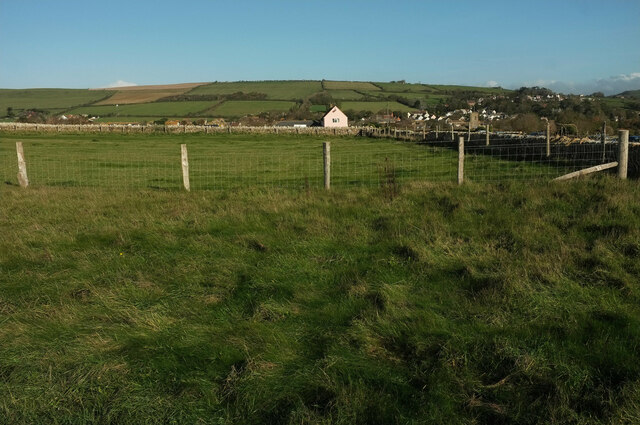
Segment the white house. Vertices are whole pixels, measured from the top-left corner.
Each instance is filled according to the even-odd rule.
[[[348,118],[338,107],[334,106],[322,117],[322,127],[348,127]]]

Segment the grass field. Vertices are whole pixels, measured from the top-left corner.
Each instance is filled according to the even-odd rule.
[[[604,177],[563,184],[516,184],[488,185],[412,184],[392,193],[385,189],[286,191],[171,192],[143,191],[117,193],[93,189],[0,187],[2,234],[0,244],[0,422],[10,424],[44,423],[359,424],[565,424],[637,423],[640,418],[640,286],[640,192],[636,181],[622,182]]]
[[[286,101],[226,101],[212,111],[208,112],[214,115],[227,118],[228,117],[241,117],[247,115],[257,115],[263,112],[285,112],[292,108],[295,104],[294,102]]]
[[[209,101],[186,101],[182,102],[157,102],[141,104],[119,105],[117,108],[115,105],[89,106],[74,109],[69,112],[73,114],[91,114],[99,116],[110,114],[115,117],[116,113],[120,116],[144,116],[167,117],[183,116],[188,114],[195,115],[199,112],[203,112],[215,105],[217,102]]]
[[[399,111],[404,112],[413,111],[414,109],[407,106],[403,104],[396,102],[386,102],[388,101],[372,102],[345,101],[341,103],[341,109],[344,111],[350,110],[361,111],[370,111],[376,113],[380,111],[387,111],[387,107],[389,111]]]
[[[232,94],[238,92],[251,93],[253,92],[266,94],[268,99],[289,100],[303,99],[313,94],[322,90],[320,81],[259,81],[257,82],[218,82],[200,86],[190,91],[189,94],[198,95],[205,95],[212,94],[219,95]]]
[[[17,114],[23,109],[30,108],[46,109],[54,115],[62,112],[104,114],[116,105],[120,105],[120,115],[132,117],[155,117],[182,118],[186,115],[201,113],[206,116],[233,118],[275,111],[285,112],[294,105],[293,101],[307,98],[325,89],[338,101],[347,103],[341,108],[376,112],[386,108],[386,101],[382,108],[380,102],[362,102],[363,93],[375,97],[397,95],[412,99],[425,99],[428,105],[436,104],[441,98],[447,99],[443,91],[461,90],[491,93],[501,93],[502,89],[456,86],[439,86],[420,84],[382,83],[338,81],[251,81],[241,82],[192,83],[150,86],[136,86],[106,90],[31,89],[27,90],[8,90],[0,89],[0,116],[10,105]],[[198,102],[155,102],[164,97],[183,94],[192,95],[229,95],[237,92],[265,94],[270,102],[264,101],[227,101],[214,111],[207,111],[207,106],[214,106],[216,102],[211,102],[198,110]],[[413,109],[399,104],[393,106],[395,110],[408,111]],[[78,108],[73,108],[82,105],[91,105]]]
[[[17,185],[15,141],[23,142],[30,182],[33,186],[97,187],[118,190],[141,189],[182,190],[180,144],[186,144],[189,152],[190,183],[193,189],[280,188],[306,189],[323,187],[322,142],[331,140],[331,178],[333,187],[394,187],[411,182],[456,182],[458,154],[453,146],[443,147],[365,138],[275,134],[261,135],[238,134],[25,134],[6,133],[0,139],[0,181]],[[516,157],[515,151],[492,146],[487,154],[468,150],[465,162],[465,177],[468,181],[489,182],[550,180],[555,177],[594,164],[576,159],[564,160],[555,157],[548,161],[529,153],[527,161],[507,160]]]
[[[75,89],[0,89],[0,115],[4,115],[8,107],[12,107],[16,114],[25,109],[30,109],[63,110],[79,105],[90,104],[113,94],[113,91],[99,91]]]
[[[330,94],[333,99],[340,100],[356,100],[361,99],[365,96],[353,90],[327,90],[328,94]]]
[[[340,81],[324,81],[324,89],[329,90],[378,90],[378,87],[372,83],[368,82],[362,82]]]

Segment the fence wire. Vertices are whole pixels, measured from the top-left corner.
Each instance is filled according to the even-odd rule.
[[[183,187],[180,148],[177,144],[157,145],[146,147],[142,144],[77,142],[73,144],[57,144],[53,142],[25,140],[23,143],[29,180],[32,186],[96,187],[116,189],[143,189],[178,190]],[[190,185],[192,190],[221,190],[250,187],[302,189],[323,187],[323,158],[321,145],[282,153],[264,148],[262,153],[254,151],[221,152],[216,146],[201,144],[191,146],[187,143],[188,148]],[[365,144],[359,147],[357,139],[347,148],[343,145],[331,146],[331,186],[336,187],[366,186],[371,187],[414,181],[456,182],[458,162],[457,143],[445,142],[428,143],[396,142],[370,152]],[[496,182],[512,180],[547,180],[588,167],[617,160],[617,145],[589,143],[553,144],[547,157],[545,141],[530,141],[515,140],[487,146],[480,142],[471,142],[465,146],[465,182]],[[17,185],[17,165],[15,141],[3,140],[0,144],[0,177],[5,184]]]

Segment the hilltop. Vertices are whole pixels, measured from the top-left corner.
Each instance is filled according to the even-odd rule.
[[[30,89],[20,90],[0,89],[0,113],[10,108],[15,117],[25,110],[36,109],[51,114],[82,114],[99,116],[101,121],[154,121],[160,118],[207,118],[220,117],[230,119],[237,119],[251,115],[267,115],[272,119],[293,112],[322,114],[330,104],[339,104],[344,111],[349,110],[362,114],[384,112],[399,114],[418,109],[432,108],[447,101],[454,94],[465,93],[472,95],[503,94],[509,91],[498,88],[414,84],[402,82],[363,82],[311,80],[307,81],[251,81],[196,83],[126,87],[82,90],[68,89]]]
[[[32,122],[66,123],[81,124],[89,121],[101,123],[164,123],[168,121],[201,124],[226,121],[242,125],[272,125],[284,120],[319,120],[331,106],[337,105],[348,115],[350,122],[365,125],[391,124],[402,127],[415,128],[424,126],[446,128],[452,125],[466,128],[470,110],[479,112],[482,125],[489,122],[495,130],[543,131],[545,125],[540,118],[544,117],[561,124],[552,127],[552,131],[585,135],[600,132],[603,121],[608,121],[608,129],[628,128],[635,132],[640,130],[640,103],[636,97],[640,91],[625,92],[613,97],[563,95],[538,87],[509,90],[502,88],[412,83],[401,81],[382,82],[311,80],[207,82],[94,89],[0,89],[0,115],[5,121],[18,120]]]

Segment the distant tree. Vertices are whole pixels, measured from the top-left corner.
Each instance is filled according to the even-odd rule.
[[[591,94],[591,97],[598,98],[604,98],[605,96],[603,92],[599,91],[598,91]]]
[[[9,118],[11,118],[15,116],[15,113],[13,111],[13,107],[9,106],[8,108],[7,106],[7,111],[6,116]]]

